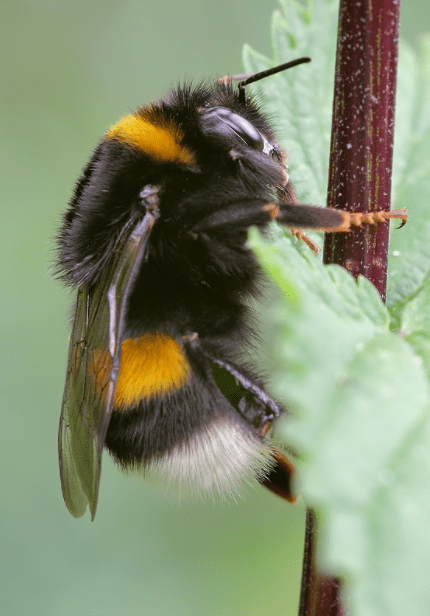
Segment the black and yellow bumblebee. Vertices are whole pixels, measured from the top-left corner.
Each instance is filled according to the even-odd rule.
[[[290,482],[294,464],[269,441],[268,432],[283,408],[266,393],[265,379],[244,361],[244,348],[256,335],[248,300],[260,293],[263,275],[251,251],[246,246],[248,228],[254,225],[263,231],[273,219],[291,228],[317,228],[331,231],[346,230],[355,222],[346,212],[298,204],[286,167],[286,154],[279,145],[271,124],[244,86],[275,72],[309,60],[305,58],[241,79],[238,88],[233,77],[195,86],[182,85],[159,101],[138,109],[112,126],[96,148],[78,182],[59,234],[58,268],[64,281],[78,290],[59,431],[60,475],[65,502],[72,516],[82,517],[88,504],[93,519],[96,511],[101,469],[102,450],[105,446],[121,468],[162,475],[169,481],[207,491],[235,492],[243,481],[257,480],[288,500],[295,501]]]

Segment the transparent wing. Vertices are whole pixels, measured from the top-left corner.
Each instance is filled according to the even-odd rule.
[[[70,344],[67,373],[60,420],[59,437],[59,457],[61,482],[64,499],[71,514],[76,517],[82,517],[88,504],[93,520],[96,511],[101,470],[102,451],[113,403],[119,367],[121,343],[124,327],[125,312],[130,292],[145,255],[148,237],[156,219],[155,213],[147,213],[142,221],[135,225],[128,224],[123,230],[115,248],[111,261],[97,284],[90,289],[83,287],[79,288],[75,316]]]

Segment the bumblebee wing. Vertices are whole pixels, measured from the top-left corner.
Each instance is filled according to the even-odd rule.
[[[86,287],[81,287],[78,291],[74,321],[70,343],[66,382],[64,390],[59,432],[59,452],[60,474],[63,496],[70,513],[76,517],[82,517],[89,501],[87,496],[91,491],[83,480],[91,476],[90,468],[94,469],[95,450],[92,441],[90,451],[86,451],[86,456],[80,455],[83,440],[87,441],[86,428],[80,418],[84,413],[78,398],[78,381],[80,387],[85,361],[86,352],[85,345],[85,337],[88,326],[88,317],[89,295]],[[85,402],[83,393],[80,397],[83,407]]]
[[[97,284],[91,288],[79,287],[74,322],[70,344],[67,373],[60,420],[59,437],[59,457],[61,482],[64,500],[73,517],[82,517],[88,504],[93,520],[96,511],[101,470],[102,451],[113,403],[119,368],[121,344],[124,328],[125,313],[129,296],[136,276],[145,257],[148,238],[156,218],[154,213],[147,213],[139,224],[127,224],[117,241],[111,261]]]

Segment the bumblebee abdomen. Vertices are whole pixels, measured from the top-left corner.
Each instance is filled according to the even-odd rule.
[[[165,394],[142,398],[135,408],[120,412],[113,410],[105,442],[106,446],[117,462],[124,469],[163,476],[167,482],[198,490],[221,492],[238,491],[242,484],[266,476],[273,464],[272,451],[238,414],[210,380],[194,373],[186,384]]]

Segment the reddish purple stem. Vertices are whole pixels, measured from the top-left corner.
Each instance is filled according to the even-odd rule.
[[[306,525],[305,540],[303,562],[303,569],[299,610],[299,616],[344,616],[344,612],[342,606],[340,598],[340,581],[336,578],[319,573],[316,566],[316,562],[315,553],[318,536],[316,514],[309,508],[306,515]]]
[[[352,212],[388,211],[390,206],[396,82],[398,48],[399,0],[340,0],[331,150],[329,176],[328,205]],[[328,234],[325,241],[324,262],[341,264],[356,278],[360,273],[373,282],[384,299],[386,291],[387,257],[389,228],[387,223],[371,226],[365,225],[348,234]]]

